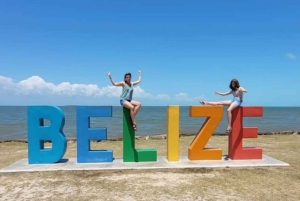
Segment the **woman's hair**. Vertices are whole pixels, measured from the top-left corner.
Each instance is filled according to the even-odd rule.
[[[124,75],[124,79],[125,83],[127,83],[126,79],[126,75],[127,77],[129,75],[131,78],[131,73],[127,73]]]
[[[236,91],[240,86],[239,81],[236,79],[232,79],[230,82],[229,88],[234,91]],[[236,84],[235,85],[235,88],[232,87],[232,83]]]

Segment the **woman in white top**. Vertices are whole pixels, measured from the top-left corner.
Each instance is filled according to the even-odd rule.
[[[232,79],[230,83],[229,87],[231,90],[225,93],[217,92],[216,90],[215,94],[223,96],[226,96],[232,94],[233,96],[233,100],[229,100],[214,102],[201,101],[199,102],[203,105],[218,105],[229,106],[228,111],[227,109],[228,117],[228,126],[226,132],[226,133],[230,133],[232,130],[231,124],[232,118],[232,112],[233,110],[241,105],[243,101],[243,93],[246,92],[247,92],[247,90],[240,86],[239,81],[236,79]]]
[[[114,82],[110,73],[109,71],[108,76],[113,86],[118,86],[118,87],[122,86],[122,93],[120,96],[120,105],[129,109],[130,109],[130,114],[134,130],[137,131],[136,116],[139,111],[141,107],[141,103],[138,101],[132,99],[133,97],[133,86],[134,86],[140,83],[142,78],[140,69],[139,72],[139,77],[137,81],[133,82],[131,82],[131,73],[126,73],[124,76],[124,81],[118,82]]]

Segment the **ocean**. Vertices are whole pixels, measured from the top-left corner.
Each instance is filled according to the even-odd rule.
[[[244,118],[244,126],[253,126],[258,127],[259,132],[271,132],[291,130],[300,131],[300,107],[264,107],[264,113],[263,117],[248,117]],[[0,140],[13,139],[27,139],[27,106],[0,106]],[[167,107],[163,106],[156,107],[150,106],[143,106],[140,111],[137,117],[138,130],[136,133],[137,136],[142,136],[162,134],[166,134]],[[107,117],[91,118],[91,127],[106,127],[108,138],[121,137],[122,135],[122,107],[118,106],[113,107],[113,113],[112,117]],[[206,118],[199,118],[189,117],[189,106],[182,106],[180,109],[180,134],[196,134]],[[62,106],[61,108],[65,115],[65,124],[63,130],[64,134],[68,137],[76,137],[76,106]],[[224,116],[221,122],[215,131],[215,133],[225,133],[227,125],[227,119],[226,108],[224,108]]]

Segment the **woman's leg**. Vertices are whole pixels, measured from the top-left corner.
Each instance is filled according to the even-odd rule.
[[[136,116],[139,111],[141,107],[141,103],[137,101],[133,100],[131,100],[131,104],[135,106],[134,110],[135,116]]]
[[[128,101],[124,100],[123,105],[123,107],[130,109],[130,114],[134,129],[137,130],[136,128],[135,113],[134,109],[134,105],[133,105]]]
[[[231,102],[230,100],[226,100],[226,101],[211,102],[205,101],[201,101],[199,102],[203,105],[219,105],[228,106],[232,103]]]
[[[228,126],[226,132],[229,133],[231,132],[232,128],[232,111],[239,106],[239,103],[235,101],[233,101],[230,105],[227,111],[228,117]]]

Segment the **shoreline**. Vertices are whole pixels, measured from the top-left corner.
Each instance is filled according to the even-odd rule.
[[[137,140],[159,140],[166,139],[168,135],[164,134],[153,134],[155,135],[135,136],[136,141]],[[258,135],[299,135],[300,133],[300,131],[288,130],[287,131],[267,132],[259,132]],[[0,143],[11,142],[19,142],[28,143],[28,139],[0,139]],[[113,138],[109,138],[106,140],[91,140],[91,142],[111,141],[122,141],[123,139],[123,137],[111,137]],[[75,142],[77,141],[76,137],[67,137],[67,142]],[[183,137],[196,136],[195,132],[194,134],[180,134],[179,137]],[[228,134],[224,133],[215,133],[211,136],[228,136]],[[45,142],[51,142],[50,140],[46,140]]]

